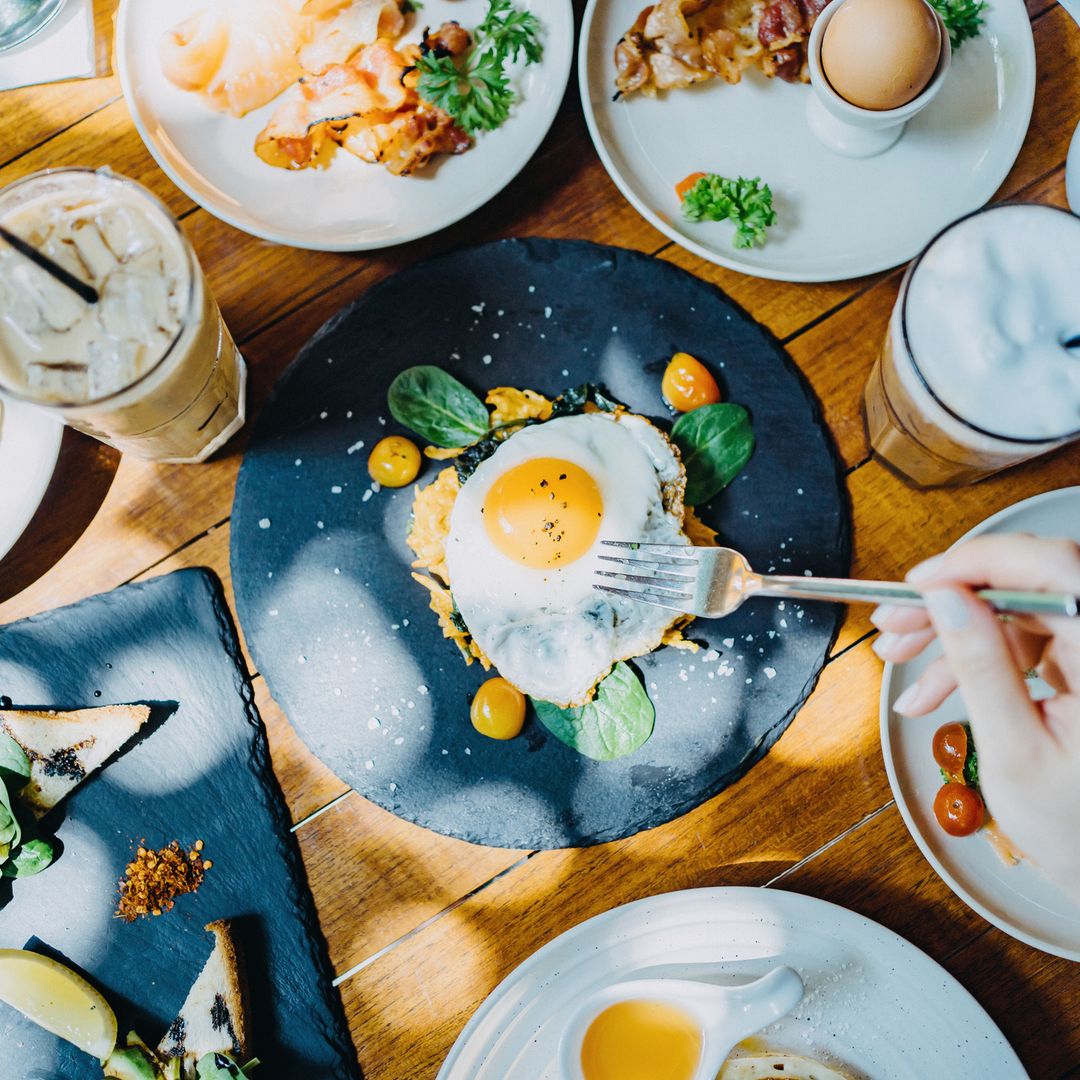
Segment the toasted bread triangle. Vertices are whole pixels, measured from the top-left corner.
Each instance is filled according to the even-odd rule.
[[[206,930],[215,936],[214,948],[189,993],[179,1013],[158,1047],[158,1053],[164,1058],[182,1058],[193,1073],[193,1064],[204,1055],[216,1053],[227,1054],[241,1066],[250,1057],[246,1021],[246,992],[239,959],[230,924],[220,920],[206,925]]]
[[[30,760],[30,781],[20,793],[20,798],[39,817],[54,807],[134,736],[150,716],[150,708],[144,705],[110,705],[71,712],[15,710],[0,711],[0,729],[20,745]]]

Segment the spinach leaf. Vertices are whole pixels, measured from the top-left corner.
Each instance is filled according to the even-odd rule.
[[[458,380],[441,368],[429,365],[408,368],[395,378],[388,391],[388,407],[396,420],[433,444],[447,448],[471,445],[488,434],[489,414],[482,401]]]
[[[979,779],[978,756],[969,723],[965,725],[967,740],[967,753],[963,769],[964,780],[969,786],[979,789]]]
[[[4,844],[13,849],[21,842],[22,830],[13,806],[11,796],[5,784],[0,780],[0,844]]]
[[[687,475],[686,502],[692,506],[698,506],[710,500],[739,474],[753,453],[755,441],[747,411],[741,406],[729,403],[720,403],[701,407],[683,415],[673,426],[672,438],[681,451]]]
[[[4,733],[0,732],[0,781],[6,785],[13,792],[20,790],[30,780],[30,761],[20,745],[11,737]]]
[[[0,870],[2,876],[12,878],[32,876],[46,869],[52,862],[55,856],[54,847],[46,840],[39,837],[23,843],[13,851],[9,859]]]
[[[601,683],[594,700],[581,707],[564,709],[549,702],[533,700],[533,704],[542,723],[553,735],[585,756],[600,761],[614,760],[632,753],[641,747],[652,735],[655,719],[655,709],[638,677],[626,663],[619,662]]]
[[[591,402],[604,412],[613,412],[620,406],[599,388],[593,384],[586,383],[566,390],[552,403],[551,420],[563,416],[577,415],[583,412],[586,404]]]
[[[494,453],[503,440],[491,435],[469,446],[453,460],[459,482],[463,483],[471,477],[479,465]]]
[[[244,1076],[239,1066],[230,1058],[223,1054],[214,1053],[205,1055],[199,1059],[196,1068],[197,1080],[235,1080]]]

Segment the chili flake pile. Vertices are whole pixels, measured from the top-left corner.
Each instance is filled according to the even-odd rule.
[[[212,861],[202,858],[203,840],[197,840],[191,849],[186,853],[175,839],[166,847],[156,850],[140,845],[137,849],[135,858],[126,868],[124,878],[119,882],[120,894],[116,915],[128,922],[147,916],[158,916],[172,909],[177,896],[196,892],[204,880],[205,872],[212,867]]]

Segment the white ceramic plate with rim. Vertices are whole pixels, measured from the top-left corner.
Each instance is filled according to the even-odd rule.
[[[32,519],[46,492],[57,462],[64,426],[45,412],[28,404],[8,399],[0,399],[0,560],[13,547]]]
[[[977,834],[963,838],[949,837],[937,824],[931,805],[942,782],[931,748],[933,734],[941,724],[965,719],[965,710],[959,694],[952,695],[939,709],[925,718],[904,718],[893,712],[892,704],[941,652],[936,642],[920,657],[906,664],[885,666],[881,697],[881,740],[885,764],[895,800],[913,838],[941,878],[970,907],[1007,934],[1039,949],[1080,962],[1080,907],[1027,862],[1006,867],[985,838]],[[963,539],[986,533],[1026,532],[1048,536],[1065,536],[1080,541],[1080,486],[1040,494],[995,514],[971,530]],[[1035,684],[1032,692],[1039,696],[1049,693],[1049,688]]]
[[[1024,1080],[1028,1076],[998,1028],[966,990],[931,958],[889,930],[846,909],[814,898],[769,888],[724,887],[675,892],[627,904],[585,922],[550,942],[513,971],[475,1012],[447,1058],[436,1080],[504,1080],[508,1077],[559,1080],[557,1047],[566,1025],[587,994],[612,983],[637,978],[697,978],[728,984],[746,982],[783,963],[795,967],[808,991],[796,1010],[758,1035],[769,1045],[807,1055],[875,1080],[924,1080],[932,1076],[993,1076],[995,1080]]]
[[[292,171],[269,166],[254,154],[254,142],[281,98],[240,119],[213,111],[199,96],[176,88],[162,74],[157,51],[163,33],[214,0],[122,0],[117,17],[116,56],[122,88],[137,129],[155,160],[180,189],[215,216],[257,237],[300,248],[339,251],[374,249],[411,241],[451,225],[483,205],[506,187],[529,161],[550,128],[563,97],[572,65],[574,30],[571,0],[549,0],[542,5],[544,59],[538,64],[516,67],[512,80],[520,98],[506,123],[496,131],[478,133],[475,146],[459,157],[437,159],[411,177],[394,177],[385,169],[340,150],[327,168]],[[411,17],[405,40],[418,40],[423,27],[454,18],[470,28],[482,21],[488,0],[427,0],[421,12]]]
[[[686,249],[714,263],[760,277],[792,281],[842,280],[890,268],[911,259],[945,225],[986,203],[1004,180],[1020,151],[1030,120],[1035,88],[1035,53],[1030,21],[1022,0],[989,0],[982,34],[959,47],[939,97],[909,124],[899,143],[873,159],[849,160],[826,149],[809,130],[804,109],[812,88],[748,71],[737,86],[715,80],[650,99],[638,94],[614,102],[614,47],[643,7],[643,0],[590,0],[584,19],[579,64],[581,94],[591,135],[607,170],[626,198],[650,223]],[[770,185],[778,218],[763,246],[746,251],[731,247],[732,224],[683,221],[673,185],[695,171],[761,178]]]

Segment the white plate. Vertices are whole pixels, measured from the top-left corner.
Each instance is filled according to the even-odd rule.
[[[475,146],[462,156],[438,161],[410,178],[395,177],[379,166],[365,163],[346,152],[338,152],[328,168],[291,171],[266,165],[253,152],[254,141],[276,107],[275,101],[241,119],[213,111],[196,95],[177,89],[161,74],[157,45],[165,31],[214,0],[122,0],[117,17],[116,54],[122,88],[137,129],[156,162],[187,195],[222,220],[255,236],[296,247],[338,251],[373,249],[410,241],[447,227],[477,209],[506,187],[531,158],[549,129],[563,98],[572,62],[574,36],[571,0],[548,0],[541,6],[545,49],[543,62],[520,69],[513,79],[520,99],[509,120],[498,131],[478,134]],[[415,19],[409,37],[415,40],[423,26],[454,18],[470,28],[482,20],[487,0],[429,0]]]
[[[931,751],[932,735],[940,725],[966,717],[959,694],[955,694],[928,718],[903,718],[893,712],[891,705],[941,651],[935,643],[922,657],[903,665],[885,665],[881,698],[881,738],[885,764],[895,800],[911,834],[932,866],[954,893],[979,914],[1006,933],[1038,949],[1080,962],[1080,906],[1057,889],[1044,875],[1027,863],[1006,867],[983,837],[951,838],[938,827],[931,806],[942,781]],[[1050,536],[1067,536],[1080,541],[1080,486],[1044,493],[1001,511],[972,529],[964,539],[984,533],[1025,532]]]
[[[784,963],[797,968],[807,987],[807,995],[795,1011],[760,1034],[771,1044],[848,1067],[876,1080],[925,1080],[929,1077],[958,1076],[1024,1080],[1027,1075],[999,1030],[964,988],[925,954],[882,926],[836,905],[780,890],[733,887],[678,892],[634,902],[591,919],[555,939],[523,963],[500,984],[469,1021],[439,1073],[437,1080],[558,1080],[556,1048],[567,1022],[587,994],[611,983],[635,978],[696,977],[722,983],[744,982]]]
[[[32,519],[45,494],[57,462],[64,427],[49,415],[28,404],[3,398],[0,402],[0,560],[12,548]]]
[[[912,122],[896,146],[874,159],[851,160],[828,151],[807,128],[805,108],[810,86],[767,79],[754,69],[735,87],[718,80],[651,99],[638,95],[614,102],[614,45],[640,12],[643,0],[590,0],[584,21],[579,62],[581,94],[590,131],[607,171],[631,204],[660,231],[685,248],[717,264],[760,277],[793,281],[841,280],[896,266],[914,256],[942,227],[989,200],[1009,172],[1026,135],[1034,99],[1035,57],[1030,21],[1022,0],[990,0],[981,37],[965,42],[957,52],[940,96]],[[743,251],[732,248],[730,223],[687,223],[681,219],[673,185],[694,171],[715,171],[727,176],[760,177],[771,186],[778,219],[763,247]]]

